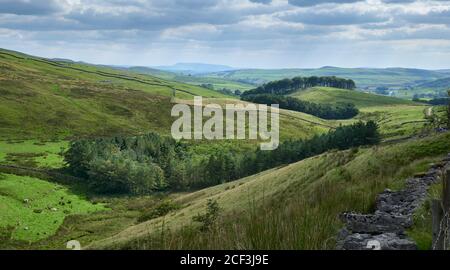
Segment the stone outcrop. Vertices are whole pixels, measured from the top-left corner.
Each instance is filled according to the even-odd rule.
[[[413,215],[426,199],[429,187],[433,184],[437,183],[441,180],[444,170],[450,166],[450,153],[441,163],[435,164],[431,167],[427,173],[421,175],[417,175],[413,178],[407,180],[405,188],[399,191],[394,191],[387,189],[376,198],[376,210],[374,214],[345,213],[341,214],[340,218],[345,224],[345,228],[340,231],[337,238],[337,249],[346,250],[371,250],[375,249],[388,250],[412,250],[417,249],[416,244],[406,236],[405,231],[413,225]]]

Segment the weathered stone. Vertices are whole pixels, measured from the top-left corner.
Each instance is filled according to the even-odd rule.
[[[375,235],[367,234],[362,234],[357,233],[346,236],[346,238],[340,241],[342,246],[341,249],[346,250],[371,250],[375,249],[388,250],[417,250],[417,246],[414,242],[396,234],[392,233],[387,233]]]
[[[343,214],[341,217],[346,224],[346,228],[354,233],[372,233],[395,232],[400,233],[404,232],[405,228],[408,228],[412,226],[412,218],[408,216],[396,216],[383,213],[373,215],[349,214]]]

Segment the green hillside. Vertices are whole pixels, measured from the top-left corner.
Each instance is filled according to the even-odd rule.
[[[176,91],[176,99],[189,100],[195,95],[200,95],[206,98],[219,98],[233,103],[233,98],[214,91],[188,84],[179,83],[141,74],[116,70],[105,67],[69,62],[56,62],[4,50],[0,50],[0,113],[4,116],[0,120],[0,140],[37,139],[60,139],[83,136],[109,136],[113,134],[138,134],[153,131],[163,134],[168,134],[173,120],[170,116],[172,93]],[[302,114],[289,115],[281,114],[281,138],[306,138],[336,126],[336,122],[326,123],[318,118]]]
[[[89,248],[176,249],[315,249],[334,248],[334,238],[342,225],[338,219],[340,213],[347,210],[367,212],[372,208],[376,195],[386,188],[398,189],[403,186],[405,179],[428,168],[430,162],[438,161],[450,151],[450,134],[446,134],[423,139],[417,139],[394,145],[379,146],[372,148],[329,153],[280,168],[271,170],[233,182],[177,197],[174,202],[181,205],[181,209],[174,211],[163,217],[157,218],[128,228],[110,238],[92,243]],[[205,206],[208,199],[216,200],[222,210],[220,222],[211,232],[201,233],[194,229],[199,225],[192,222],[192,217],[205,211]]]
[[[359,108],[360,114],[353,120],[373,120],[377,122],[385,139],[390,139],[408,136],[419,133],[427,122],[425,111],[429,107],[410,101],[397,98],[378,95],[356,91],[341,89],[322,87],[316,87],[308,89],[296,91],[292,96],[304,100],[313,102],[330,104],[345,103],[353,103]]]
[[[377,95],[356,91],[341,89],[325,87],[315,87],[309,89],[296,91],[292,96],[303,100],[320,103],[334,104],[341,103],[351,103],[360,108],[376,106],[406,105],[414,105],[414,103],[410,101],[386,96]]]
[[[440,79],[424,83],[418,85],[417,87],[420,88],[432,89],[441,90],[446,90],[450,89],[450,78],[442,78],[444,79]]]
[[[170,115],[171,104],[170,99],[175,90],[177,98],[189,99],[196,95],[201,95],[205,97],[227,97],[220,93],[196,86],[169,81],[146,75],[141,75],[130,73],[121,73],[116,70],[83,64],[55,62],[4,50],[0,50],[0,112],[2,116],[0,120],[0,139],[41,138],[63,138],[69,136],[94,135],[108,135],[116,133],[136,133],[154,130],[163,133],[168,133],[171,122]]]

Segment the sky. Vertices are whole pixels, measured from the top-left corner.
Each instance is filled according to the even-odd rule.
[[[220,64],[241,68],[314,68],[325,66],[354,67],[403,67],[433,69],[450,69],[450,1],[444,0],[224,0],[0,0],[0,47],[51,58],[63,58],[100,64],[136,66],[148,66],[169,65],[181,62]]]

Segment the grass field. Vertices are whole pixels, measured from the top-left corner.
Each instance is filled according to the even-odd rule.
[[[131,227],[112,237],[92,244],[90,248],[160,248],[175,249],[179,248],[244,249],[312,249],[333,248],[337,231],[342,225],[338,219],[338,214],[348,210],[366,212],[371,210],[377,194],[386,188],[398,189],[402,187],[406,179],[416,173],[426,170],[430,163],[440,159],[450,151],[450,134],[445,134],[424,139],[417,139],[394,145],[377,146],[373,148],[329,153],[280,168],[271,170],[234,182],[206,189],[179,197],[174,201],[183,205],[181,210],[175,211],[162,218],[158,218]],[[207,199],[217,200],[222,210],[222,219],[216,229],[208,233],[199,233],[192,221],[192,217],[204,211]]]
[[[64,166],[63,158],[60,154],[68,147],[68,141],[54,142],[43,142],[35,140],[30,140],[28,141],[0,141],[0,164],[6,164],[19,165],[27,167],[60,168]]]
[[[12,238],[16,240],[31,241],[35,241],[52,236],[63,222],[65,217],[71,215],[86,214],[107,209],[101,204],[94,205],[78,195],[73,194],[72,192],[63,186],[38,179],[30,177],[18,176],[7,174],[0,174],[0,210],[2,218],[0,220],[0,228],[13,227]]]
[[[398,105],[396,106],[377,106],[362,108],[360,115],[356,118],[364,121],[373,120],[377,122],[380,128],[380,131],[384,139],[393,139],[411,136],[420,134],[429,122],[425,117],[427,108],[429,107],[417,105]]]

